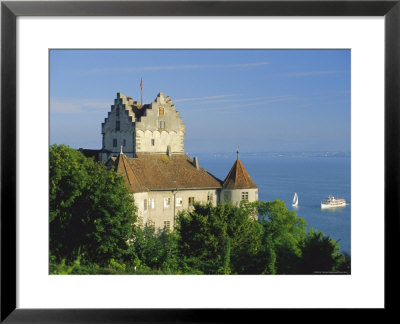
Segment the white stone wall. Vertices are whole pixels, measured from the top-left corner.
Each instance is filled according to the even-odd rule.
[[[250,202],[258,201],[258,189],[224,189],[221,191],[220,200],[222,204],[225,201],[230,201],[234,204],[239,205],[242,200],[243,196],[243,194],[247,195],[248,199],[246,199]],[[258,215],[256,207],[253,212],[249,215],[255,220],[259,219],[258,218]]]
[[[233,189],[235,190],[229,189],[223,189],[221,193],[221,202],[223,202],[227,200],[232,202],[235,203],[239,203],[242,199],[242,195],[243,193],[247,193],[248,199],[246,199],[250,202],[253,202],[258,200],[258,189]]]
[[[218,200],[218,190],[214,189],[203,189],[201,190],[186,190],[154,191],[142,193],[135,193],[134,196],[135,203],[138,208],[138,216],[142,219],[143,223],[152,222],[156,228],[164,229],[164,222],[169,221],[171,230],[174,226],[174,215],[177,215],[179,211],[190,209],[189,198],[193,197],[196,202],[208,203],[208,196],[210,195],[212,204],[215,206]],[[169,204],[168,208],[165,204],[164,200],[169,198]],[[145,211],[145,198],[147,201],[147,207]],[[154,206],[151,202],[152,198],[154,201]]]
[[[179,132],[171,131],[170,132],[157,130],[153,131],[148,130],[144,131],[140,130],[136,130],[136,152],[139,153],[143,152],[150,153],[161,153],[165,154],[169,145],[172,153],[184,153],[184,132],[180,131]]]

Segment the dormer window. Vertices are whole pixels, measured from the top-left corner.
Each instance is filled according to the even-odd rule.
[[[116,110],[116,116],[119,117],[119,107],[117,107]]]
[[[118,131],[120,131],[120,121],[116,121],[116,126],[115,130]]]
[[[164,114],[164,109],[165,108],[161,107],[159,109],[159,116],[163,116]]]

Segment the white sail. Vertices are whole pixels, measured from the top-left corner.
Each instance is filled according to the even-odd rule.
[[[298,206],[298,195],[295,191],[294,197],[292,202],[292,206]]]

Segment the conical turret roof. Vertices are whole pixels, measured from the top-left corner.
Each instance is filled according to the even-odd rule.
[[[237,159],[229,172],[223,183],[223,189],[257,189],[258,187],[253,181],[242,163],[239,159]]]

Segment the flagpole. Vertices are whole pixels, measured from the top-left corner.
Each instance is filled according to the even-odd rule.
[[[142,77],[141,79],[140,87],[141,91],[141,107],[143,105],[142,102],[142,94],[143,90],[142,92],[143,88],[143,86]]]

